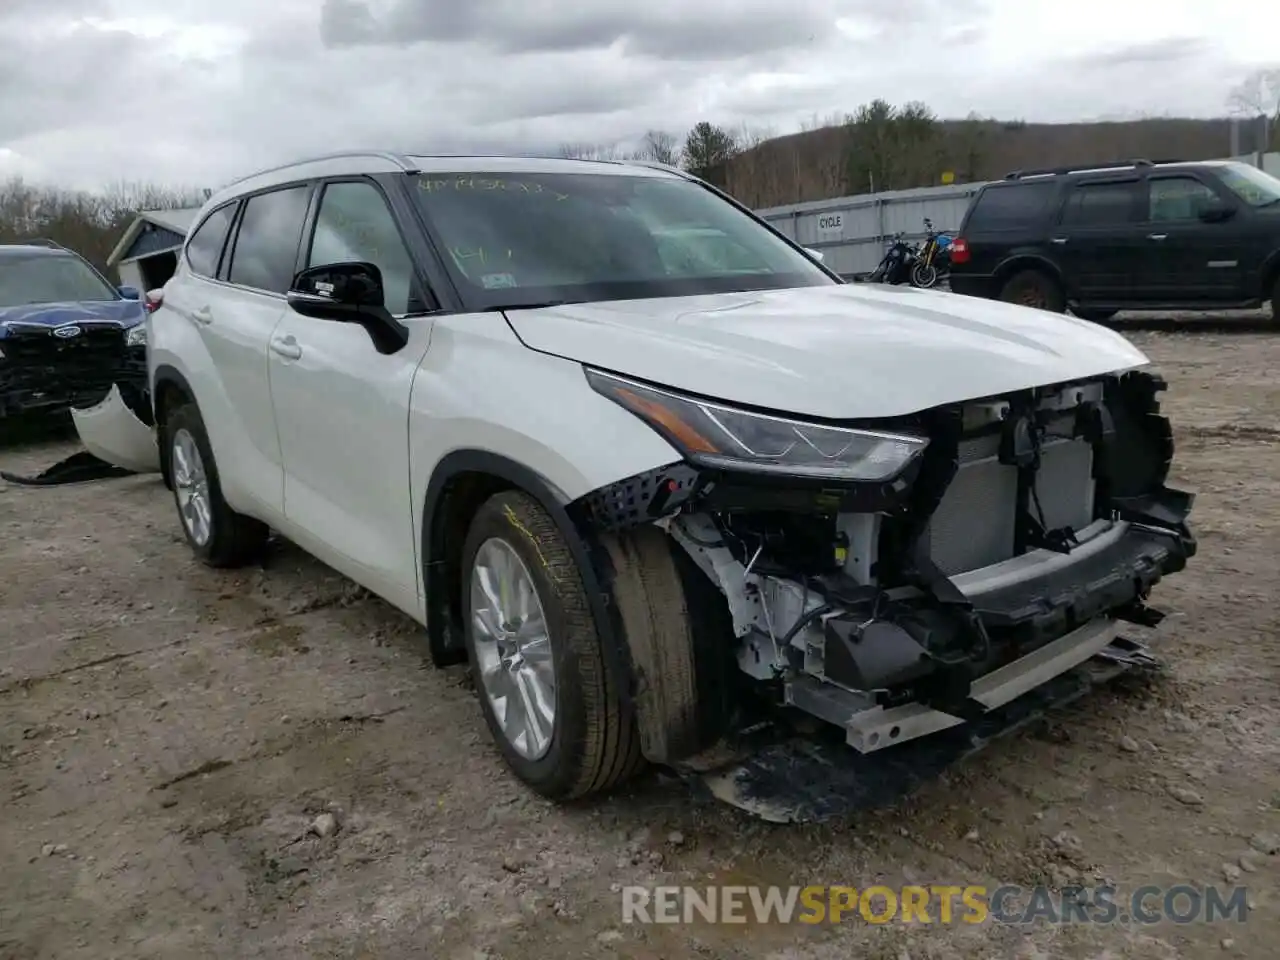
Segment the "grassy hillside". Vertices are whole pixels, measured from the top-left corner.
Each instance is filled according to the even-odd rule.
[[[767,140],[717,165],[712,177],[748,206],[759,208],[881,190],[939,185],[945,172],[952,172],[957,183],[999,178],[1011,170],[1143,158],[1157,160],[1222,158],[1231,152],[1230,120],[1162,119],[1115,122],[1048,124],[988,120],[934,121],[905,135],[854,121]],[[1241,150],[1254,150],[1249,130],[1241,129]]]

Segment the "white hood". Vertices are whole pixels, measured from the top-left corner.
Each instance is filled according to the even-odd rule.
[[[984,397],[1141,366],[1150,360],[1119,334],[1084,320],[989,300],[932,291],[850,284],[846,285],[679,298],[604,302],[508,312],[508,320],[526,346],[624,375],[721,400],[819,418],[842,419],[893,417],[947,403]]]

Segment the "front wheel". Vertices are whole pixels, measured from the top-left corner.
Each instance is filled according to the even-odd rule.
[[[581,575],[567,542],[548,513],[526,493],[511,491],[497,494],[480,507],[470,525],[463,551],[465,639],[484,718],[507,764],[520,779],[549,800],[568,800],[606,791],[631,776],[642,765],[638,734],[631,712],[624,707],[623,684],[614,659],[605,655]]]
[[[240,566],[258,556],[267,541],[269,530],[262,522],[234,511],[223,498],[218,470],[201,416],[194,404],[187,403],[172,411],[166,421],[163,433],[172,480],[172,487],[183,531],[194,553],[207,565],[220,568]]]
[[[938,282],[938,270],[933,265],[920,262],[913,267],[911,274],[911,285],[920,288],[931,288]]]

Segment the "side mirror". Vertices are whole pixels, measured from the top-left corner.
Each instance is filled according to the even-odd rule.
[[[359,324],[366,329],[380,353],[388,354],[396,352],[408,342],[408,329],[387,312],[381,271],[375,264],[367,262],[346,262],[316,266],[302,271],[296,275],[287,296],[287,303],[298,313],[315,319]]]
[[[1197,211],[1199,220],[1206,223],[1219,223],[1231,219],[1236,212],[1235,208],[1221,201],[1213,201],[1201,205]]]
[[[119,293],[124,299],[137,301],[141,299],[141,293],[138,288],[128,285],[122,285],[117,288]]]
[[[823,263],[825,258],[823,253],[821,251],[811,248],[803,248],[810,257],[819,263]]]

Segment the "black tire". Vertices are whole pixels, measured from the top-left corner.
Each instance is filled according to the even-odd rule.
[[[620,674],[614,660],[605,655],[580,572],[569,547],[552,518],[531,496],[519,491],[505,491],[490,498],[478,510],[470,525],[462,553],[462,582],[466,645],[484,718],[499,749],[511,770],[537,793],[552,800],[566,801],[606,792],[633,776],[643,765],[638,732],[632,712],[623,706],[626,677]],[[517,751],[503,731],[479,674],[475,627],[470,598],[472,571],[481,546],[494,537],[505,542],[522,561],[541,603],[548,630],[555,675],[555,713],[549,745],[543,755],[532,759]]]
[[[237,512],[230,507],[223,497],[217,468],[200,413],[194,403],[184,403],[171,411],[165,421],[163,441],[171,472],[175,469],[172,462],[175,439],[184,432],[194,441],[206,477],[210,533],[202,544],[195,538],[182,516],[181,491],[177,482],[173,483],[174,497],[184,535],[196,556],[207,565],[217,568],[232,568],[241,566],[260,557],[269,536],[269,528],[260,521]]]
[[[1006,302],[1019,304],[1058,313],[1064,312],[1066,308],[1065,294],[1056,280],[1041,270],[1029,269],[1018,272],[1002,286],[999,299]]]
[[[649,526],[602,538],[613,568],[611,591],[621,621],[637,683],[636,701],[642,753],[651,761],[667,765],[697,752],[705,745],[700,714],[695,648],[695,624],[681,571],[677,566],[672,541],[661,529]]]
[[[910,285],[923,289],[933,288],[938,283],[939,275],[936,267],[922,263],[918,263],[911,268]]]
[[[1077,317],[1084,320],[1100,324],[1108,321],[1114,317],[1118,311],[1114,310],[1092,310],[1085,308],[1072,309],[1072,313]]]
[[[1271,298],[1272,320],[1280,324],[1280,275],[1276,276],[1273,286]]]

